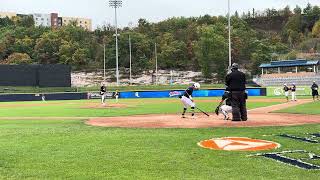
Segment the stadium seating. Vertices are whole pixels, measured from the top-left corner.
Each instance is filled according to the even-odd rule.
[[[281,86],[284,84],[290,84],[294,83],[298,85],[311,85],[313,81],[320,82],[320,75],[319,73],[301,72],[299,73],[293,73],[273,74],[266,74],[259,76],[261,77],[254,78],[254,82],[255,82],[261,86]]]

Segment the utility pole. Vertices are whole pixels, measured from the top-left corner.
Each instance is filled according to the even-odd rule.
[[[155,43],[155,56],[156,70],[156,84],[158,84],[158,68],[157,65],[158,67],[157,60],[157,43]]]
[[[131,37],[129,33],[129,48],[130,62],[130,86],[132,83],[132,52],[131,41]]]

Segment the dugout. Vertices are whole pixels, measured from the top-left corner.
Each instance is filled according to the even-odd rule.
[[[0,86],[28,86],[49,87],[71,87],[71,68],[69,65],[55,64],[50,64],[48,65],[0,65]]]

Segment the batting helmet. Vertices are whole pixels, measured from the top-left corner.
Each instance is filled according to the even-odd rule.
[[[196,89],[200,89],[200,84],[198,83],[194,83],[193,85]]]
[[[237,63],[233,63],[231,67],[231,69],[238,69],[239,67],[239,65]]]

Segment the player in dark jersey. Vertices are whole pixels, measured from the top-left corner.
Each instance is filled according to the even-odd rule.
[[[313,100],[315,101],[317,96],[317,100],[319,100],[318,86],[314,80],[313,83],[311,87],[312,91]]]
[[[106,89],[105,85],[102,85],[100,88],[101,101],[102,105],[105,105]]]
[[[116,99],[116,102],[118,102],[119,92],[120,91],[116,90],[114,95]]]
[[[284,84],[283,91],[284,89],[284,92],[287,102],[289,101],[289,92],[290,88],[286,85],[288,84]]]
[[[292,101],[297,101],[296,94],[296,87],[295,83],[292,83],[292,87],[289,89],[291,89]]]
[[[198,83],[194,83],[194,84],[184,91],[183,95],[181,97],[180,95],[181,101],[182,102],[184,106],[182,116],[182,118],[185,118],[185,114],[188,107],[191,107],[192,115],[193,118],[194,116],[195,103],[194,103],[192,98],[192,94],[194,90],[194,89],[198,89],[200,88],[200,84]]]

